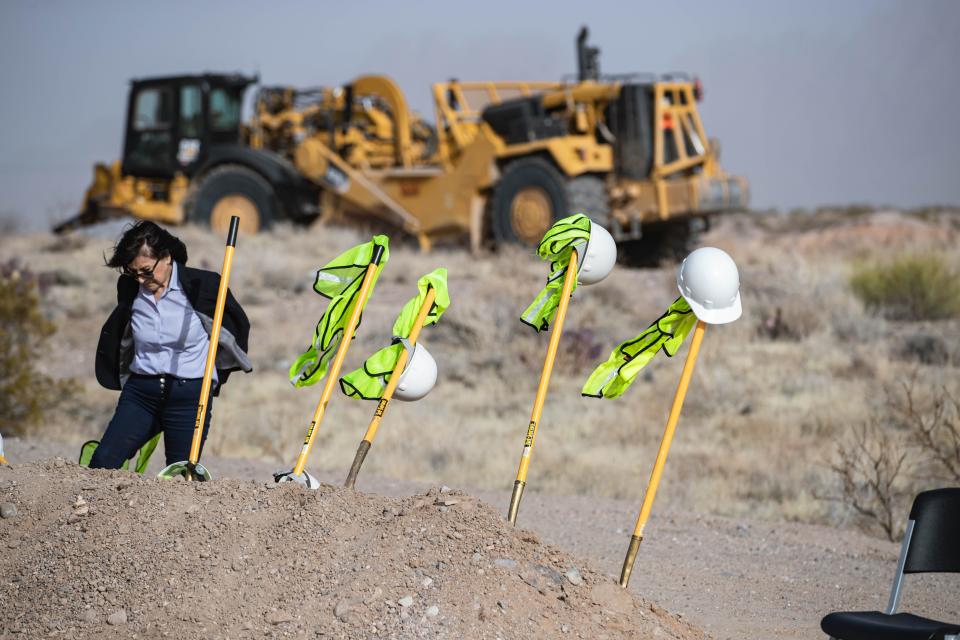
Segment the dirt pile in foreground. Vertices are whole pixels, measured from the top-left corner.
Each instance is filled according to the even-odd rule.
[[[5,504],[0,525],[0,637],[82,638],[103,636],[213,638],[293,637],[300,638],[527,638],[531,637],[703,639],[703,632],[617,586],[615,582],[525,531],[513,529],[489,506],[466,494],[439,490],[401,499],[362,494],[327,485],[314,493],[296,486],[224,480],[209,483],[161,482],[124,472],[84,470],[61,458],[0,469],[0,502]]]

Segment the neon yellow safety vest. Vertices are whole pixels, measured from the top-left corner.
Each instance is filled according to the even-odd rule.
[[[612,351],[607,361],[597,367],[587,380],[582,390],[582,395],[600,398],[615,398],[621,395],[630,385],[644,366],[661,350],[669,357],[675,355],[683,341],[695,325],[697,319],[686,300],[681,296],[668,308],[666,312],[638,336],[622,343]]]
[[[380,350],[365,360],[364,365],[340,379],[341,390],[349,397],[370,400],[380,399],[404,346],[401,342],[409,337],[419,311],[430,287],[435,290],[434,303],[427,315],[424,326],[436,324],[450,303],[447,282],[447,269],[438,268],[418,279],[419,293],[404,305],[393,326],[393,344]]]
[[[572,251],[576,248],[581,259],[584,249],[589,241],[591,224],[590,218],[583,214],[576,214],[556,222],[546,233],[538,246],[537,253],[542,259],[551,261],[551,272],[546,285],[522,314],[521,321],[531,326],[538,332],[548,329],[556,314],[560,301],[563,282]],[[577,284],[575,280],[571,292],[576,289]]]
[[[296,387],[308,386],[316,383],[326,375],[329,363],[341,341],[349,318],[356,304],[360,287],[373,255],[374,245],[383,246],[383,254],[368,291],[367,300],[363,301],[364,306],[372,294],[379,275],[389,258],[389,237],[377,234],[371,241],[351,248],[318,270],[313,288],[320,295],[330,299],[327,308],[317,324],[311,346],[294,361],[289,370],[289,381]]]

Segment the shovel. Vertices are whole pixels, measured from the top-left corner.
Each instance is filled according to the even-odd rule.
[[[354,488],[356,478],[375,437],[377,431],[388,404],[393,396],[408,360],[409,349],[403,349],[400,354],[391,374],[390,379],[377,406],[375,413],[359,446],[344,485],[348,488]],[[407,339],[411,347],[416,344],[420,332],[435,299],[435,289],[431,286],[427,291],[413,326]]]
[[[318,479],[305,471],[306,461],[312,448],[316,435],[334,388],[339,378],[339,373],[358,324],[367,296],[383,254],[383,246],[375,243],[372,255],[362,282],[356,303],[346,325],[342,338],[328,372],[323,390],[293,470],[273,473],[275,482],[296,482],[310,489],[319,489]]]
[[[571,254],[563,283],[554,326],[550,339],[525,440],[508,513],[508,522],[515,524],[525,484],[533,447],[546,396],[572,290],[577,277],[577,268],[578,254],[574,249]]]
[[[195,423],[195,427],[188,461],[175,462],[158,472],[158,478],[171,479],[182,477],[189,481],[207,481],[211,479],[209,471],[199,463],[200,450],[212,380],[227,294],[233,256],[235,249],[240,218],[232,215],[228,234],[224,258],[209,345]]]
[[[642,505],[623,565],[619,582],[621,587],[627,588],[638,551],[661,477],[679,418],[704,334],[706,325],[703,320],[698,320],[684,365],[654,466],[647,488]]]

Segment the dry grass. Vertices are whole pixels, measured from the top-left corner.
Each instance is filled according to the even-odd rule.
[[[817,498],[838,488],[829,468],[836,441],[883,409],[879,390],[919,368],[931,377],[956,377],[957,352],[936,364],[919,364],[902,347],[912,328],[866,313],[846,285],[852,261],[896,250],[956,252],[958,232],[954,214],[906,216],[885,212],[786,224],[779,218],[734,216],[720,222],[702,241],[728,250],[740,264],[745,315],[735,325],[709,328],[658,497],[658,509],[674,507],[731,515],[824,522],[846,517],[836,505]],[[449,268],[452,304],[442,321],[422,334],[442,369],[439,386],[421,403],[392,403],[358,483],[365,474],[502,489],[511,487],[549,334],[537,335],[517,319],[542,284],[548,268],[528,252],[508,251],[476,257],[449,249],[423,255],[410,246],[396,244],[346,362],[352,368],[385,343],[396,312],[414,292],[417,277],[439,265]],[[527,491],[610,496],[641,500],[685,354],[655,360],[623,398],[613,401],[582,398],[578,391],[591,370],[620,341],[639,332],[675,298],[675,266],[654,270],[617,269],[606,281],[575,293],[532,462]],[[308,343],[324,301],[310,291],[314,269],[364,236],[348,230],[319,228],[305,232],[282,227],[273,234],[240,239],[234,266],[233,290],[251,317],[253,374],[234,376],[216,404],[209,450],[224,455],[263,457],[290,467],[321,388],[293,389],[284,378],[289,363]],[[86,277],[86,285],[57,287],[46,313],[61,327],[53,339],[63,358],[47,373],[87,377],[81,403],[39,435],[77,441],[100,435],[117,397],[92,381],[93,354],[100,325],[113,305],[115,276],[98,265],[112,238],[80,239],[63,249],[52,237],[25,236],[0,239],[0,249],[40,269],[75,269]],[[346,472],[375,404],[335,396],[308,466]],[[190,227],[181,231],[195,265],[219,270],[223,239]],[[960,344],[960,325],[953,320],[924,324],[922,329],[948,345]]]

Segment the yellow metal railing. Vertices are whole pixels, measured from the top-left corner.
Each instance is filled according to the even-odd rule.
[[[657,210],[660,218],[665,219],[669,216],[665,180],[670,175],[702,165],[709,172],[713,172],[712,152],[697,109],[692,82],[659,82],[654,85],[654,159],[652,175],[656,191]],[[666,161],[666,131],[672,136],[675,158]],[[688,153],[688,142],[694,153]]]
[[[480,120],[480,115],[486,106],[499,103],[512,98],[535,95],[547,91],[561,89],[567,85],[557,82],[491,81],[467,82],[452,81],[444,83],[435,83],[432,88],[435,105],[440,157],[443,164],[449,164],[450,156],[450,147],[465,148],[476,135]]]

